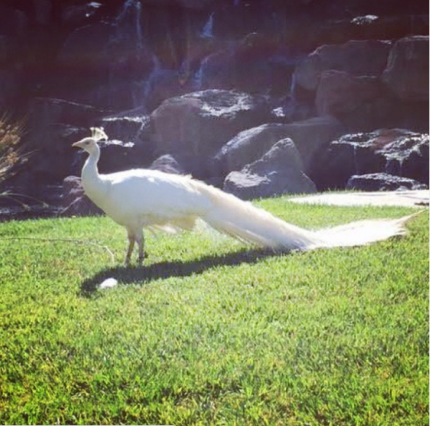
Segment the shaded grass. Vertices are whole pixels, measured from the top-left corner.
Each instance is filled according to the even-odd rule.
[[[409,236],[360,248],[324,250],[275,256],[256,250],[244,250],[241,245],[212,231],[173,236],[147,236],[147,246],[150,256],[144,268],[120,266],[126,245],[124,230],[105,218],[46,220],[0,224],[0,422],[11,424],[74,424],[279,425],[419,425],[428,423],[428,218],[425,213],[409,223]],[[392,208],[348,208],[290,205],[284,197],[259,203],[267,209],[293,223],[312,229],[370,217],[400,217],[411,210]],[[116,256],[115,266],[103,249],[90,245],[51,241],[6,240],[1,237],[68,238],[88,240],[109,246]],[[97,285],[107,277],[115,277],[121,285],[109,291],[97,290]]]

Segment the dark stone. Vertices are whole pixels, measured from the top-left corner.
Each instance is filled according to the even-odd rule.
[[[253,163],[246,166],[239,172],[231,172],[224,181],[224,190],[233,194],[243,199],[248,199],[274,196],[289,193],[311,193],[316,192],[316,188],[313,182],[304,174],[300,155],[292,140],[287,138],[279,141],[260,159]]]
[[[330,117],[315,117],[310,119],[287,124],[271,123],[265,124],[242,131],[221,148],[214,159],[219,163],[219,168],[223,174],[233,171],[238,171],[246,165],[257,160],[266,152],[278,141],[285,138],[291,138],[300,153],[305,172],[307,173],[313,161],[319,161],[315,156],[322,147],[325,146],[335,138],[340,136],[344,130],[340,122],[334,118]]]
[[[358,175],[378,173],[387,173],[420,181],[421,183],[428,184],[429,168],[428,160],[429,142],[428,135],[421,134],[400,129],[384,129],[368,133],[361,133],[345,135],[338,140],[332,142],[326,150],[320,152],[320,162],[314,164],[310,176],[317,185],[319,190],[336,188],[341,189],[345,187],[349,178],[354,175]]]
[[[298,64],[295,72],[297,85],[304,88],[309,91],[316,91],[318,87],[321,77],[324,71],[331,70],[341,71],[354,76],[380,76],[384,70],[391,47],[391,42],[387,41],[373,40],[353,40],[340,45],[323,45],[319,47]]]
[[[405,101],[428,101],[429,97],[429,36],[414,36],[404,38],[396,42],[391,51],[388,61],[387,67],[384,72],[382,78],[389,90],[398,98]]]
[[[403,177],[396,176],[386,173],[374,173],[376,174],[357,175],[351,176],[347,182],[346,189],[351,189],[365,191],[392,191],[401,189],[418,190],[426,189],[429,187],[415,180]]]
[[[151,115],[151,123],[154,134],[153,139],[157,146],[156,155],[171,154],[188,170],[197,177],[205,177],[213,175],[213,157],[220,148],[240,131],[264,123],[270,116],[270,109],[266,100],[260,96],[254,96],[240,92],[221,90],[206,90],[168,99],[161,104]]]

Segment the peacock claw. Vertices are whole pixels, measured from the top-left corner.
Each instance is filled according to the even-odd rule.
[[[139,255],[138,260],[139,265],[142,265],[144,260],[148,257],[148,255],[145,251],[143,255],[144,256],[140,256]]]

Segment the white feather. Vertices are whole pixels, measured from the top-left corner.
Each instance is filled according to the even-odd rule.
[[[320,248],[363,245],[387,239],[395,235],[401,235],[405,233],[404,223],[414,215],[394,220],[371,220],[355,222],[337,227],[315,231],[310,231],[288,223],[255,206],[221,190],[186,176],[169,174],[154,170],[136,169],[104,175],[100,175],[96,167],[101,153],[96,141],[103,137],[107,137],[102,130],[92,129],[93,137],[83,139],[73,145],[88,151],[89,156],[82,170],[82,181],[85,192],[93,202],[115,221],[127,229],[130,242],[126,258],[128,264],[135,241],[139,246],[139,260],[144,258],[142,228],[159,229],[169,232],[175,232],[181,229],[192,230],[199,218],[217,230],[241,241],[277,251],[282,251],[295,249],[306,250]]]

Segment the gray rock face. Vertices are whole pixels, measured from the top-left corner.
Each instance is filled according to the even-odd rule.
[[[315,154],[325,145],[342,134],[343,128],[339,121],[330,117],[315,117],[315,118],[287,124],[280,124],[272,123],[266,124],[253,128],[241,132],[226,144],[222,148],[217,154],[215,158],[223,172],[228,172],[241,170],[244,166],[257,160],[266,152],[278,141],[287,137],[292,139],[300,154],[303,164],[304,170],[307,171],[315,159]]]
[[[224,183],[224,190],[233,194],[243,199],[248,199],[278,195],[289,193],[309,193],[316,192],[316,188],[312,181],[304,174],[300,155],[292,140],[287,138],[279,141],[260,159],[244,167],[240,172],[236,171],[230,173],[227,177]]]
[[[269,123],[260,126],[245,130],[239,133],[225,145],[222,148],[216,155],[216,161],[221,162],[221,167],[224,172],[228,172],[241,170],[244,166],[253,162],[260,158],[278,141],[288,136],[288,125],[275,123]]]

